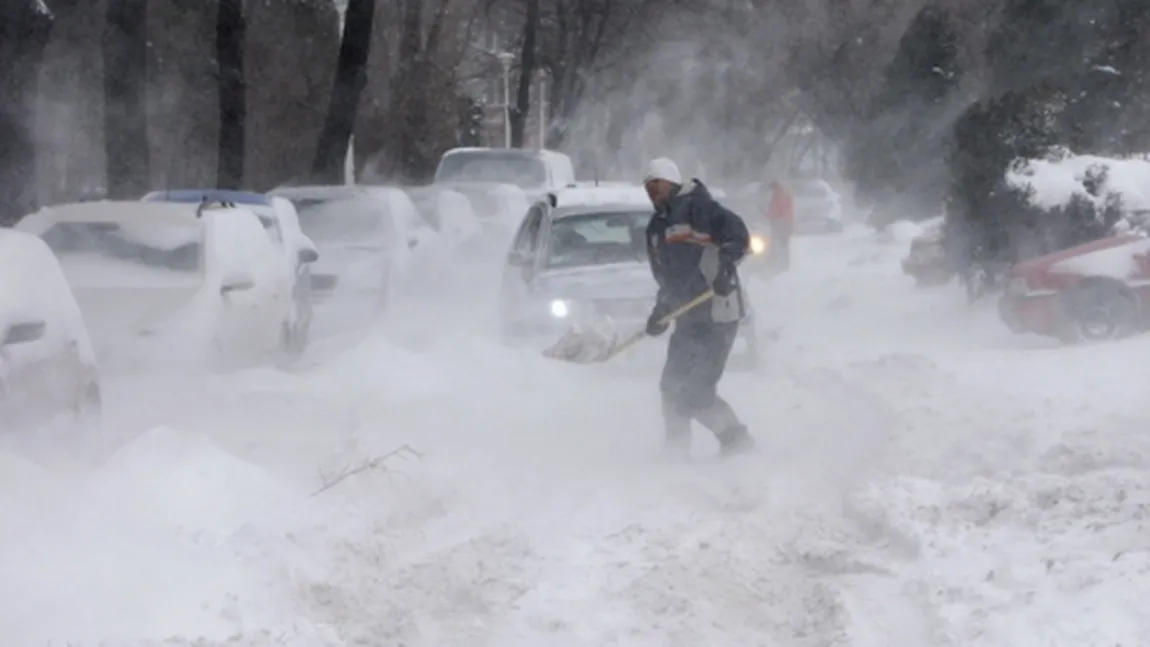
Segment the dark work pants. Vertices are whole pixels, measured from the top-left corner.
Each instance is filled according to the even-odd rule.
[[[738,332],[739,322],[723,323],[702,323],[689,322],[676,325],[669,339],[667,357],[660,384],[667,440],[688,440],[690,436],[690,423],[694,419],[717,435],[740,428],[741,423],[728,403],[717,395],[717,385],[723,374]]]

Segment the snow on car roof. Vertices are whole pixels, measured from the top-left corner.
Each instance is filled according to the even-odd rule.
[[[279,196],[291,199],[314,199],[337,198],[366,194],[365,188],[358,185],[307,185],[303,186],[291,186],[279,187],[268,192],[269,196]]]
[[[448,150],[442,156],[446,157],[459,154],[496,154],[506,157],[555,159],[553,158],[566,158],[566,155],[557,151],[546,149],[527,149],[505,148],[479,147],[459,147]]]
[[[57,223],[83,223],[87,222],[163,224],[169,226],[198,227],[202,224],[197,214],[198,204],[170,202],[116,201],[92,201],[55,205],[46,207],[26,216],[15,225],[16,229],[39,236]]]
[[[638,185],[616,184],[618,185],[607,185],[563,188],[552,192],[556,198],[556,206],[561,207],[581,205],[594,205],[621,204],[626,205],[651,207],[650,199],[643,188]]]
[[[201,189],[174,189],[153,191],[145,195],[141,200],[147,202],[200,203],[205,201],[214,202],[228,202],[239,205],[247,205],[270,206],[270,201],[266,195],[254,192],[206,188]]]

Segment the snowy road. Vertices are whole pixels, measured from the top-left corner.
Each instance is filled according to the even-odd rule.
[[[669,465],[656,460],[660,431],[653,371],[565,366],[493,343],[482,274],[473,273],[448,301],[414,307],[378,331],[350,331],[317,344],[314,363],[294,373],[263,369],[213,377],[138,375],[113,379],[110,435],[125,444],[93,469],[56,445],[9,439],[1,456],[0,629],[5,644],[205,645],[604,646],[1101,646],[1150,644],[1150,623],[1140,611],[1150,577],[1143,525],[1150,501],[1150,441],[1146,436],[1147,339],[1072,350],[1009,336],[987,308],[968,308],[957,291],[917,292],[897,268],[907,242],[852,231],[843,237],[799,240],[793,271],[755,294],[765,327],[783,327],[760,374],[730,373],[721,386],[761,440],[762,453],[723,464]],[[407,444],[423,459],[397,457],[311,497],[326,477]],[[698,434],[697,455],[713,453],[714,441]]]

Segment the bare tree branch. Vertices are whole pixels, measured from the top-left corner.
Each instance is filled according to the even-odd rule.
[[[310,494],[312,498],[331,489],[355,475],[374,470],[388,471],[386,463],[390,458],[412,456],[421,461],[425,455],[405,444],[387,453],[367,460],[353,466],[346,467],[333,474],[321,474],[321,487]]]

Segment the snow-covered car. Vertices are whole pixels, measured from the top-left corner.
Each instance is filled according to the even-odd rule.
[[[99,371],[84,319],[57,260],[47,245],[37,237],[18,231],[0,230],[0,284],[8,286],[0,289],[0,427],[7,431],[23,429],[50,421],[63,413],[88,430],[99,427],[102,402]]]
[[[312,265],[319,259],[316,244],[302,231],[298,215],[290,202],[283,199],[252,192],[216,189],[180,189],[154,191],[145,195],[142,200],[148,202],[167,202],[187,204],[216,203],[229,203],[243,206],[258,217],[268,236],[281,252],[284,262],[294,277],[292,296],[293,310],[285,350],[297,356],[303,353],[308,343],[313,315],[312,291]]]
[[[570,186],[576,182],[572,160],[565,154],[545,149],[539,150],[495,148],[461,147],[446,151],[441,158],[435,173],[433,183],[444,184],[459,182],[489,182],[513,184],[525,191],[531,201],[541,198],[547,192]]]
[[[625,329],[642,329],[653,307],[657,288],[647,257],[645,235],[652,211],[644,193],[644,201],[600,202],[564,204],[560,195],[533,205],[525,216],[508,253],[500,295],[500,318],[504,339],[510,343],[536,339],[557,339],[572,325],[584,324],[595,325],[606,319]],[[759,349],[752,315],[746,318],[740,332],[745,348],[744,354],[752,363],[757,361]]]
[[[1031,333],[1057,338],[1067,343],[1116,339],[1147,330],[1150,322],[1150,239],[1130,232],[1077,246],[1015,264],[1008,273],[1006,290],[998,305],[1001,318],[1014,333]]]
[[[944,222],[941,217],[925,223],[922,232],[912,240],[908,254],[901,263],[904,273],[914,278],[917,287],[932,287],[946,284],[955,276],[955,272],[947,257],[944,245]]]
[[[842,205],[840,195],[823,179],[797,179],[790,182],[790,188],[794,197],[795,213],[795,234],[825,234],[842,232],[844,228]]]
[[[273,199],[289,201],[298,217],[301,227],[320,247],[320,258],[313,267],[313,292],[319,301],[338,296],[370,296],[379,309],[386,308],[394,294],[396,283],[406,271],[410,256],[416,249],[429,244],[434,235],[428,227],[423,226],[415,206],[402,190],[395,188],[346,185],[281,187],[268,193]]]
[[[187,361],[232,365],[292,354],[289,337],[293,319],[292,287],[295,279],[283,262],[281,252],[268,237],[258,217],[248,209],[229,204],[219,205],[132,201],[101,201],[50,206],[23,218],[15,228],[43,239],[57,256],[86,321],[99,355],[119,346],[154,343],[152,353],[168,353]]]

